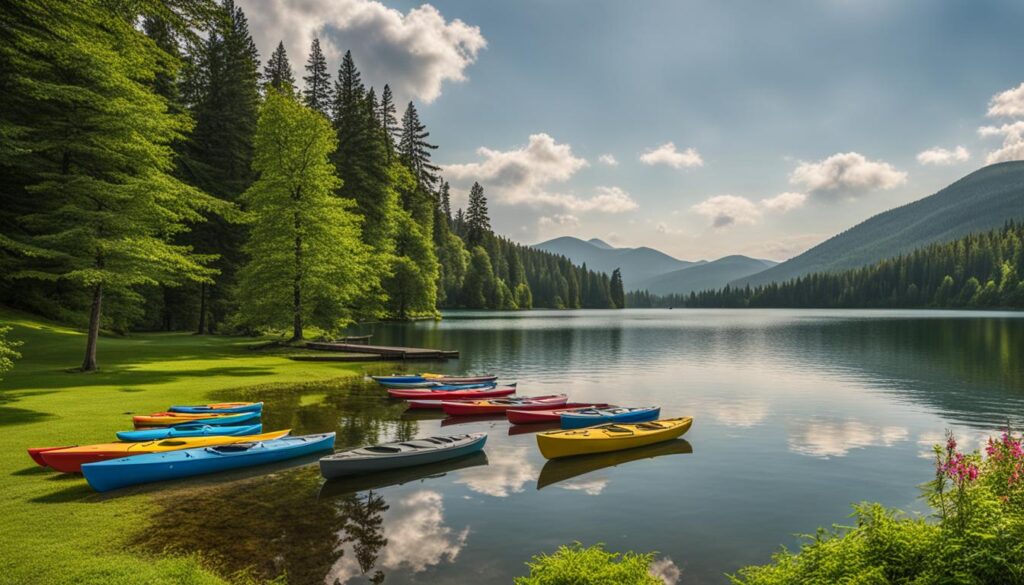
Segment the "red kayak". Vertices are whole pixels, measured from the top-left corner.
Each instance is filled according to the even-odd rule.
[[[507,396],[516,392],[516,387],[512,386],[497,388],[485,388],[458,390],[403,389],[387,389],[389,396],[393,398],[419,400],[437,400],[435,401],[458,399],[477,399]]]
[[[510,409],[525,410],[537,410],[550,409],[567,403],[567,396],[564,394],[533,397],[499,398],[490,400],[468,401],[442,401],[442,407],[445,413],[451,416],[461,416],[491,414],[501,414]]]
[[[561,413],[566,412],[571,412],[577,409],[586,408],[609,408],[611,405],[600,403],[567,403],[556,409],[533,410],[515,409],[510,409],[505,412],[506,416],[509,422],[513,424],[528,424],[560,421]]]

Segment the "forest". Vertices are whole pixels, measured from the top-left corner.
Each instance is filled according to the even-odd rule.
[[[632,291],[626,294],[626,305],[634,307],[743,308],[958,308],[1024,308],[1024,224],[1009,221],[1004,228],[973,234],[948,242],[932,244],[902,255],[859,268],[837,272],[815,273],[788,281],[755,287],[728,287],[682,295],[655,296],[643,291]]]
[[[527,309],[532,308],[615,308],[624,306],[621,276],[593,272],[560,257],[517,244],[492,233],[484,187],[474,183],[466,209],[452,212],[450,189],[433,157],[436,146],[412,101],[400,111],[389,86],[366,87],[350,51],[332,76],[318,40],[314,40],[302,68],[293,68],[282,42],[265,62],[259,57],[243,10],[232,2],[142,0],[104,5],[27,1],[10,8],[0,36],[0,263],[0,303],[89,328],[84,370],[96,368],[95,346],[100,330],[192,330],[198,333],[283,333],[298,341],[311,334],[331,334],[358,320],[438,318],[440,308]]]

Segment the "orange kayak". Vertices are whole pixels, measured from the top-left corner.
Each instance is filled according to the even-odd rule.
[[[189,423],[199,423],[213,425],[232,425],[246,423],[260,418],[261,412],[219,413],[193,413],[171,412],[160,412],[147,415],[132,416],[135,427],[172,426]]]

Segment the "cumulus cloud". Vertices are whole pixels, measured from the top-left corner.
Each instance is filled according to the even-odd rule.
[[[761,217],[761,212],[757,205],[745,198],[731,195],[718,195],[692,206],[693,211],[708,218],[714,228],[721,228],[733,225],[745,224],[752,225],[757,223]]]
[[[646,151],[640,155],[640,160],[643,164],[651,166],[656,165],[665,165],[677,168],[701,167],[704,163],[700,154],[693,148],[688,148],[680,153],[673,142],[668,142],[660,146]]]
[[[978,132],[981,137],[1003,137],[1003,144],[1000,148],[988,153],[986,159],[986,164],[1016,160],[1024,160],[1024,121],[1017,121],[1012,123],[1004,124],[1000,126],[984,126],[979,128]]]
[[[841,194],[852,196],[872,190],[886,190],[894,188],[906,182],[908,174],[898,170],[885,161],[873,161],[856,152],[836,153],[818,162],[800,162],[790,175],[790,183],[804,187],[809,193],[814,195]]]
[[[598,161],[602,164],[613,167],[618,165],[619,163],[615,156],[611,154],[603,154],[599,156]]]
[[[957,146],[951,150],[946,148],[936,147],[920,152],[916,157],[918,162],[923,165],[936,165],[947,166],[959,162],[964,162],[970,159],[970,153],[964,146]]]
[[[497,194],[496,201],[510,205],[526,205],[557,208],[572,212],[594,211],[608,213],[619,213],[636,209],[638,205],[628,192],[616,186],[599,186],[589,198],[550,190],[552,184],[563,183],[589,164],[586,160],[574,155],[570,145],[557,143],[548,133],[531,134],[527,146],[504,151],[481,147],[476,152],[484,159],[479,162],[442,166],[444,174],[454,185],[464,187],[478,180],[489,192]]]
[[[565,228],[572,228],[579,227],[579,218],[570,214],[555,214],[551,216],[541,216],[538,220],[538,224],[542,227],[548,227],[559,226]]]
[[[1021,84],[1015,88],[1009,89],[999,93],[992,97],[989,103],[989,107],[987,113],[988,117],[1024,117],[1024,83]]]
[[[346,50],[350,49],[365,81],[378,87],[388,82],[400,100],[416,98],[431,103],[440,96],[444,82],[461,82],[466,80],[466,69],[475,62],[480,51],[487,47],[487,42],[479,28],[457,19],[449,21],[433,6],[425,4],[404,13],[373,0],[284,0],[269,2],[243,1],[251,31],[262,56],[266,59],[280,40],[284,40],[295,77],[300,79],[312,39],[319,36],[323,48],[334,67]]]
[[[779,194],[774,197],[761,200],[761,205],[770,211],[781,212],[787,212],[802,207],[805,203],[807,199],[807,195],[803,193],[793,192],[785,192]]]

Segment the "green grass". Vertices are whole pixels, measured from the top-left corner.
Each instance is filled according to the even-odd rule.
[[[321,380],[360,373],[363,365],[288,360],[287,356],[245,349],[252,340],[183,334],[141,334],[126,338],[102,337],[99,347],[99,373],[85,374],[68,371],[80,364],[85,341],[83,333],[21,313],[0,308],[0,322],[13,326],[8,339],[22,341],[22,357],[0,383],[0,556],[0,583],[94,583],[98,584],[223,583],[222,579],[193,557],[148,557],[131,547],[133,537],[146,528],[152,507],[152,493],[130,493],[113,497],[94,494],[80,476],[65,476],[37,467],[26,454],[26,447],[113,441],[115,431],[131,428],[129,414],[163,410],[172,403],[202,403],[217,391],[256,384]]]

